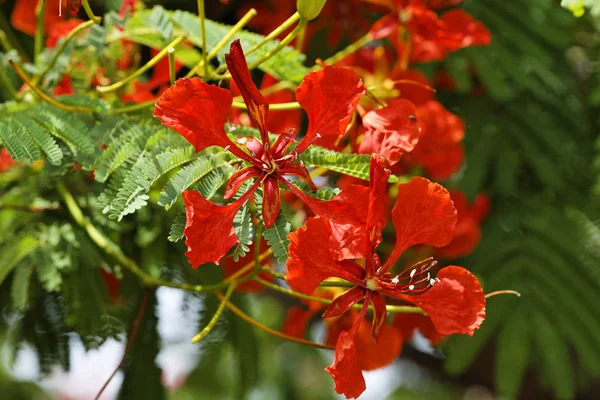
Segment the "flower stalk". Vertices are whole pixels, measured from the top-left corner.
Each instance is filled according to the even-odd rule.
[[[34,61],[36,65],[39,61],[39,57],[42,51],[43,44],[44,40],[44,33],[46,1],[39,1],[37,5],[35,10],[36,20],[36,24],[34,42]]]
[[[191,343],[195,344],[201,340],[209,334],[216,325],[221,316],[222,315],[226,305],[230,298],[236,286],[235,282],[230,284],[226,293],[221,299],[221,302],[217,310],[205,328],[200,331],[195,337],[191,339]]]
[[[250,9],[232,28],[215,46],[208,54],[204,60],[204,58],[185,76],[189,78],[195,75],[200,74],[201,70],[206,63],[211,60],[217,55],[218,51],[222,49],[233,37],[233,36],[243,28],[258,12],[254,9]]]
[[[95,16],[89,4],[89,0],[83,0],[82,3],[83,7],[88,18],[96,24],[100,24],[101,20],[101,18],[97,16]]]
[[[108,93],[119,89],[125,86],[125,85],[143,74],[154,66],[163,58],[168,54],[170,48],[174,48],[184,40],[186,36],[182,35],[175,39],[170,43],[154,57],[147,63],[136,71],[128,76],[122,80],[113,84],[106,86],[100,86],[96,87],[96,90],[101,93]]]

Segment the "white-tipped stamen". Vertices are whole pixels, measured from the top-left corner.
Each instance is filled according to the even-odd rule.
[[[409,287],[408,287],[410,291],[414,290],[415,286],[413,285],[409,285]]]
[[[399,283],[399,278],[400,277],[396,276],[391,280],[391,284],[392,282],[395,286],[396,285]]]
[[[436,280],[434,279],[430,279],[429,283],[431,287],[432,286],[436,283]]]
[[[410,278],[412,279],[416,273],[416,269],[413,269],[410,273]]]

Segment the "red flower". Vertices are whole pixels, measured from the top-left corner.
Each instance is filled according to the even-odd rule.
[[[409,60],[413,62],[424,62],[439,61],[446,57],[448,53],[466,47],[477,45],[488,45],[492,37],[483,24],[476,21],[462,10],[457,9],[449,11],[439,18],[434,10],[459,3],[459,1],[394,0],[365,0],[369,2],[387,6],[391,12],[374,24],[371,31],[376,38],[389,37],[396,49],[399,59],[399,67],[404,70],[403,60]],[[409,35],[408,39],[404,38],[406,33]]]
[[[419,137],[419,128],[415,114],[416,110],[415,106],[409,101],[402,99],[398,99],[391,102],[386,106],[380,109],[376,109],[368,112],[362,117],[362,121],[365,132],[363,139],[359,147],[359,153],[367,153],[365,154],[377,153],[385,157],[390,165],[396,164],[404,153],[412,151],[417,144]]]
[[[12,158],[8,151],[7,152],[6,148],[2,148],[1,150],[0,148],[0,173],[8,170],[13,167],[16,163]]]
[[[381,265],[375,249],[382,239],[382,231],[386,221],[385,208],[382,203],[387,191],[387,182],[390,172],[383,167],[382,157],[373,157],[371,165],[370,198],[366,225],[367,247],[360,256],[366,258],[364,267],[348,257],[344,259],[338,258],[340,244],[332,234],[332,226],[328,218],[318,217],[309,219],[305,227],[287,236],[290,240],[287,281],[302,293],[311,294],[324,279],[331,277],[341,278],[355,285],[332,302],[323,316],[327,318],[338,316],[363,299],[363,308],[351,329],[340,333],[336,347],[334,363],[326,370],[336,379],[336,391],[349,397],[357,397],[364,389],[364,380],[361,373],[355,345],[355,338],[368,307],[372,302],[374,311],[372,335],[375,340],[379,339],[386,319],[385,296],[409,302],[418,306],[428,314],[437,331],[443,334],[472,334],[481,324],[485,315],[485,299],[482,288],[476,278],[464,268],[452,266],[441,269],[436,278],[431,277],[430,269],[436,263],[428,260],[417,264],[394,277],[388,272],[406,249],[418,243],[438,247],[446,245],[450,242],[456,222],[456,211],[448,193],[442,186],[416,176],[410,183],[399,185],[397,199],[391,216],[396,232],[396,244],[386,263]]]
[[[441,180],[449,178],[452,174],[459,170],[463,162],[464,154],[461,142],[464,136],[465,130],[464,123],[459,117],[445,109],[438,101],[430,101],[417,108],[416,116],[421,130],[419,141],[412,152],[403,159],[403,164],[410,166],[419,165],[423,167],[432,178]]]
[[[52,29],[48,33],[45,43],[46,47],[51,48],[55,48],[59,40],[68,34],[76,27],[84,21],[77,19],[72,19],[68,20],[59,20],[54,23]]]
[[[304,201],[315,214],[331,217],[339,225],[334,231],[338,238],[349,243],[341,254],[356,253],[365,242],[356,238],[358,233],[357,222],[367,220],[363,205],[366,201],[366,188],[358,186],[343,192],[331,201],[321,202],[309,196],[288,181],[284,176],[296,176],[306,181],[310,186],[315,187],[305,166],[296,162],[299,153],[303,151],[321,135],[339,135],[345,131],[356,102],[365,89],[357,75],[349,69],[330,67],[308,74],[296,92],[297,99],[309,115],[308,132],[294,149],[296,131],[290,131],[282,134],[271,144],[267,129],[268,102],[252,81],[239,41],[234,41],[231,46],[226,62],[247,106],[250,117],[260,132],[260,140],[254,137],[238,138],[238,142],[245,150],[231,141],[223,129],[232,100],[231,92],[213,85],[208,85],[198,78],[190,79],[183,78],[164,92],[155,107],[154,115],[161,118],[163,124],[172,128],[185,137],[199,151],[211,146],[223,147],[251,165],[233,174],[226,187],[224,199],[231,199],[247,180],[255,179],[251,189],[238,200],[226,206],[215,205],[204,199],[197,192],[184,192],[187,215],[185,232],[188,249],[187,255],[193,267],[209,262],[217,263],[230,248],[238,242],[232,226],[233,217],[261,184],[263,192],[262,216],[267,229],[274,224],[280,209],[280,182]]]
[[[35,13],[36,8],[40,0],[17,0],[11,15],[11,23],[14,28],[31,36],[35,35],[37,21]],[[55,24],[62,21],[63,17],[59,15],[60,0],[47,0],[46,5],[44,19],[44,33],[52,32],[55,28]],[[66,4],[63,3],[62,8],[64,9]]]
[[[485,218],[489,211],[489,199],[486,195],[482,193],[477,196],[472,204],[469,204],[465,194],[459,191],[451,191],[450,195],[457,210],[458,219],[454,235],[450,243],[446,246],[434,249],[434,255],[439,258],[456,258],[468,255],[473,251],[479,242],[481,235],[481,231],[480,227],[481,221]]]

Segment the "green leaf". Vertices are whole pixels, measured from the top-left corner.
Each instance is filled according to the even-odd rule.
[[[288,218],[283,212],[280,212],[273,226],[263,232],[263,236],[267,242],[268,245],[273,252],[274,257],[276,258],[277,262],[281,264],[285,262],[289,257],[288,249],[289,243],[287,236],[291,231],[292,228]]]
[[[230,176],[234,169],[229,162],[229,154],[225,152],[220,152],[200,159],[189,165],[181,169],[169,182],[161,193],[158,204],[168,209],[173,205],[184,191],[191,187],[197,190],[207,199],[213,196],[216,191]]]
[[[325,168],[337,172],[369,181],[369,173],[371,156],[367,154],[351,154],[341,153],[316,146],[311,146],[300,154],[300,160],[308,166]]]
[[[78,116],[59,109],[48,106],[39,106],[27,113],[29,117],[34,119],[40,124],[46,127],[50,132],[53,135],[64,141],[74,153],[81,152],[87,154],[93,153],[96,146],[88,134],[88,127]]]
[[[32,274],[34,268],[34,264],[30,262],[26,262],[24,263],[20,263],[15,270],[13,277],[11,289],[11,297],[13,308],[19,311],[23,309],[28,305],[30,282]]]
[[[157,31],[165,40],[170,41],[173,35],[173,25],[167,12],[162,6],[156,6],[152,8],[150,16],[148,20],[149,25]]]
[[[25,161],[30,163],[39,159],[40,157],[40,153],[38,148],[30,136],[26,133],[25,128],[19,125],[13,120],[0,120],[0,137],[2,143],[11,155],[14,160],[19,161]]]
[[[514,316],[501,332],[498,341],[498,346],[502,348],[510,348],[511,352],[498,352],[496,363],[496,383],[501,393],[510,398],[515,398],[519,391],[521,378],[524,373],[528,363],[530,353],[529,351],[532,344],[528,327],[528,316],[523,308],[518,308]]]
[[[184,231],[186,223],[186,215],[185,211],[178,213],[175,219],[170,230],[168,240],[172,242],[177,242],[182,239],[183,239],[184,235]]]
[[[63,157],[63,153],[56,141],[49,133],[46,129],[33,120],[28,118],[17,116],[14,121],[23,127],[25,132],[29,135],[45,155],[50,163],[54,165],[60,165]]]
[[[235,233],[239,241],[234,247],[231,255],[236,263],[239,259],[239,258],[244,257],[250,249],[249,247],[252,243],[254,237],[252,219],[249,209],[248,202],[236,213],[233,223]]]
[[[0,284],[5,280],[8,275],[23,259],[29,255],[40,246],[40,241],[34,237],[28,234],[23,234],[4,244],[0,251]]]

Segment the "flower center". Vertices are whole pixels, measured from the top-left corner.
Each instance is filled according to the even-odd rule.
[[[370,278],[365,281],[366,288],[372,291],[376,291],[379,289],[379,285],[374,278]]]

